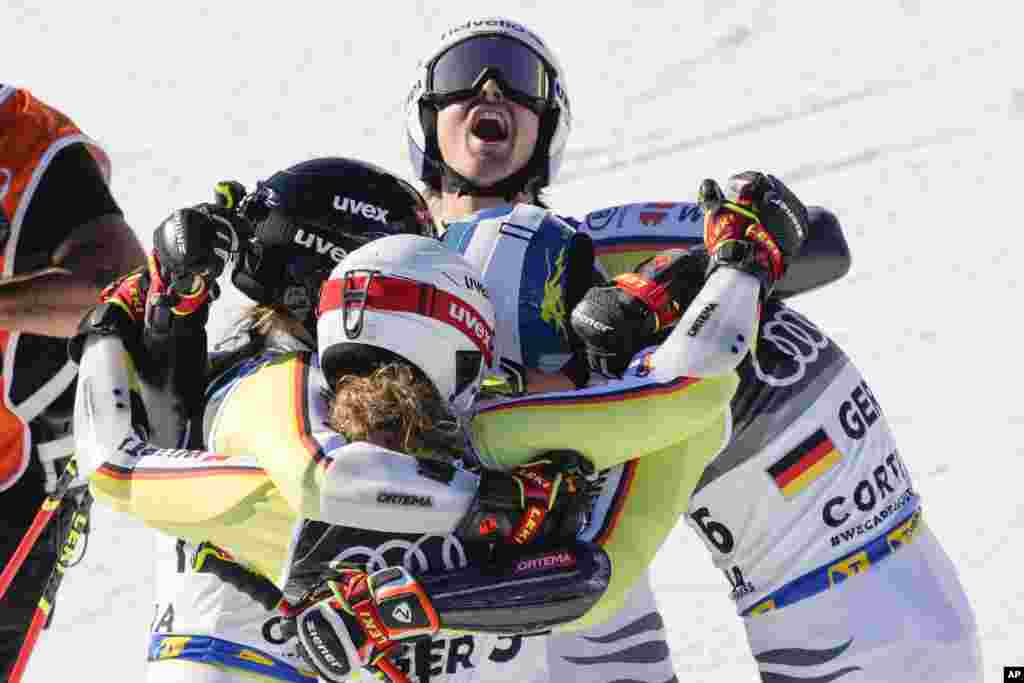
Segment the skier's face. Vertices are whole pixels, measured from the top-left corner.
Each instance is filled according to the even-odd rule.
[[[437,117],[437,136],[439,148],[444,162],[461,175],[478,185],[486,187],[507,177],[524,167],[530,159],[536,146],[539,132],[539,117],[530,110],[505,98],[495,80],[489,80],[482,87],[478,96],[454,103],[440,110]]]

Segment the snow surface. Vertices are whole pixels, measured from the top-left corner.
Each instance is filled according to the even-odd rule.
[[[778,173],[809,203],[827,206],[840,216],[853,251],[854,267],[845,281],[794,302],[850,352],[884,405],[926,506],[929,521],[958,567],[978,616],[989,682],[1002,680],[1002,666],[1024,663],[1024,588],[1019,580],[1021,531],[1022,427],[1020,325],[1021,257],[1012,255],[1024,228],[1020,213],[1020,156],[1024,117],[1024,79],[1018,3],[897,0],[848,3],[758,0],[609,3],[599,9],[548,2],[201,3],[171,2],[34,3],[6,0],[0,8],[7,83],[25,86],[71,115],[113,154],[115,194],[146,245],[156,224],[169,210],[210,198],[212,182],[233,177],[249,183],[306,157],[335,154],[366,158],[407,176],[401,111],[418,54],[447,24],[496,12],[526,22],[556,47],[566,71],[576,121],[561,179],[549,194],[554,207],[573,216],[612,203],[693,198],[699,180],[756,167]],[[44,633],[25,680],[35,683],[85,677],[113,682],[142,680],[146,628],[152,616],[150,534],[134,522],[98,508],[88,558],[64,581],[51,630]],[[654,573],[680,681],[752,681],[758,678],[725,585],[697,538],[681,524],[658,556]]]

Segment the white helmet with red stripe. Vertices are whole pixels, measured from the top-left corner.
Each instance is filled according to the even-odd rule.
[[[337,377],[398,356],[423,372],[458,416],[468,413],[485,371],[493,362],[495,314],[477,267],[435,239],[413,235],[397,235],[378,239],[351,252],[332,272],[321,291],[317,329],[321,367],[331,384]]]

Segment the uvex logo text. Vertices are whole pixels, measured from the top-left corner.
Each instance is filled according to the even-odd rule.
[[[448,317],[453,324],[473,339],[489,365],[491,361],[491,355],[493,332],[485,321],[470,307],[456,301],[450,301],[448,308]]]
[[[314,249],[319,254],[330,254],[332,260],[338,263],[342,262],[347,253],[345,250],[319,235],[311,233],[300,228],[295,231],[294,242],[309,249]]]
[[[346,197],[334,196],[333,207],[340,211],[346,211],[352,214],[361,215],[368,219],[375,220],[382,223],[386,223],[388,210],[383,209],[367,202],[353,199]]]

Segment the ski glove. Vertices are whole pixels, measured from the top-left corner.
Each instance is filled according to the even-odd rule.
[[[770,175],[754,171],[748,171],[730,177],[725,192],[712,178],[702,181],[698,194],[698,202],[704,212],[704,242],[711,257],[709,273],[721,265],[727,265],[755,275],[762,282],[761,296],[766,299],[774,286],[784,275],[791,260],[798,255],[807,234],[809,221],[806,207],[781,181]]]
[[[583,344],[591,370],[608,378],[620,378],[637,352],[655,343],[660,334],[674,325],[703,285],[708,262],[707,255],[702,249],[671,249],[654,256],[637,267],[636,271],[617,276],[610,285],[592,287],[571,313],[571,326]]]
[[[69,343],[69,354],[73,361],[78,362],[84,347],[84,339],[89,334],[113,334],[119,336],[134,353],[140,349],[144,328],[149,325],[150,318],[163,319],[175,314],[186,315],[196,312],[207,294],[205,290],[183,296],[178,293],[168,293],[163,279],[159,274],[160,264],[156,254],[150,254],[146,266],[140,267],[117,279],[101,291],[98,305],[89,312],[80,324],[78,333]],[[167,303],[171,311],[158,310]]]
[[[589,501],[589,484],[584,477],[594,471],[591,463],[576,451],[549,451],[527,464],[506,472],[485,469],[480,472],[480,484],[476,498],[456,532],[466,541],[495,541],[514,546],[573,539],[583,524]]]
[[[253,599],[269,611],[279,608],[282,604],[282,594],[279,588],[268,578],[242,564],[227,551],[209,542],[203,542],[195,547],[191,560],[192,572],[211,574]]]
[[[175,211],[155,229],[149,268],[151,283],[147,304],[147,330],[156,337],[169,334],[176,316],[190,316],[201,310],[205,325],[206,303],[219,297],[219,290],[216,281],[228,263],[236,258],[243,243],[251,236],[252,230],[248,220],[241,215],[238,208],[245,195],[244,187],[236,181],[225,181],[215,185],[215,203],[204,203]]]
[[[130,322],[140,322],[144,321],[146,300],[150,280],[149,269],[148,265],[136,269],[114,281],[101,291],[99,299],[100,304],[109,304],[123,311]]]
[[[408,681],[390,659],[404,641],[433,636],[440,630],[440,619],[429,598],[418,582],[403,567],[389,567],[370,574],[356,568],[341,567],[333,570],[331,578],[325,582],[320,599],[300,612],[295,618],[300,653],[322,679],[331,683],[344,683],[359,667],[394,681]]]

